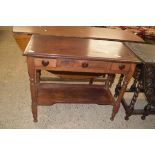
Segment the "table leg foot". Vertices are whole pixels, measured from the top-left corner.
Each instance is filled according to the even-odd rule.
[[[148,116],[150,114],[151,108],[151,103],[149,103],[145,106],[143,115],[141,117],[142,120],[145,120],[146,116]]]
[[[37,105],[36,104],[32,104],[32,108],[33,120],[34,122],[38,122],[37,115]]]
[[[129,120],[129,116],[125,116],[124,118],[125,120]]]
[[[146,116],[141,116],[141,119],[144,120],[145,120]]]
[[[39,121],[36,119],[34,119],[33,122],[35,122],[35,123]]]
[[[38,122],[37,115],[36,113],[33,113],[33,120],[34,122]]]
[[[112,117],[109,119],[112,121],[114,121],[114,118]]]
[[[115,116],[117,113],[119,109],[119,106],[115,105],[113,108],[112,114],[110,120],[113,121],[114,120]]]

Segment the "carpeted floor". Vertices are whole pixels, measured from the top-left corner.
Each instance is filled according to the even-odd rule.
[[[113,122],[109,120],[111,113],[112,107],[110,106],[93,105],[75,104],[56,104],[52,106],[45,106],[39,107],[38,111],[38,115],[39,123],[34,123],[32,119],[31,108],[31,102],[29,86],[29,82],[25,57],[22,56],[22,52],[16,43],[10,31],[0,31],[0,128],[155,128],[155,116],[148,116],[145,121],[141,120],[140,116],[132,116],[129,121],[125,121],[124,118],[125,114],[124,110],[121,105],[120,111]],[[146,103],[144,96],[140,94],[140,98],[138,101],[138,106],[142,106]],[[128,99],[130,98],[130,95],[127,95]]]

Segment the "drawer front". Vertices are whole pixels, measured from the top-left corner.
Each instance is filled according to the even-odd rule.
[[[36,67],[43,68],[55,68],[57,63],[57,60],[55,59],[48,59],[40,58],[36,58],[34,61]]]
[[[48,59],[40,58],[36,58],[34,61],[36,68],[41,68],[46,70],[46,69],[58,71],[63,71],[80,72],[92,72],[97,73],[108,72],[109,68],[110,70],[111,63],[107,62],[99,61],[95,61],[81,60],[65,59]]]
[[[59,59],[57,63],[57,68],[64,70],[71,71],[87,72],[93,72],[97,73],[98,72],[100,73],[105,72],[109,69],[111,64],[106,62],[100,61],[93,61],[83,60],[79,60],[63,59]]]
[[[111,67],[111,71],[114,71],[122,73],[124,72],[128,72],[130,68],[130,64],[122,63],[113,63]]]
[[[117,73],[121,73],[128,72],[130,68],[130,64],[124,63],[115,63],[100,61],[94,61],[82,60],[64,59],[52,59],[36,58],[34,61],[35,65],[37,68],[41,68],[46,70],[50,70],[61,71],[81,72],[86,72],[103,73],[112,73],[116,72]]]

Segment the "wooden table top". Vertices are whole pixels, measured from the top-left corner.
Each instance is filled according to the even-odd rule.
[[[24,55],[38,57],[52,58],[59,57],[71,58],[80,59],[102,60],[106,60],[106,61],[110,60],[112,61],[131,62],[140,63],[139,59],[132,53],[130,49],[126,47],[123,43],[114,41],[99,40],[89,39],[74,38],[64,37],[56,37],[41,35],[33,35],[24,53]]]
[[[125,43],[137,56],[138,57],[145,63],[155,63],[155,45],[150,44],[136,43]]]
[[[97,39],[115,40],[122,41],[140,42],[144,42],[144,40],[138,36],[130,32],[122,30],[110,29],[104,28],[100,28],[88,26],[14,26],[13,28],[13,32],[15,33],[19,33],[36,34],[49,35],[56,36],[75,37]]]

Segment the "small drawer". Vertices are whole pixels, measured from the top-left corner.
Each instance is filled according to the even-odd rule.
[[[56,59],[48,59],[38,58],[34,60],[35,66],[38,67],[45,68],[43,67],[50,68],[52,67],[52,68],[55,67],[56,67],[57,61]]]
[[[64,59],[59,59],[57,63],[57,67],[60,69],[60,68],[64,70],[73,71],[88,72],[104,72],[109,69],[110,65],[109,63],[101,61],[96,61],[84,60],[80,60]]]
[[[125,72],[129,71],[130,67],[130,64],[122,63],[113,63],[111,67],[111,69],[112,71]]]

